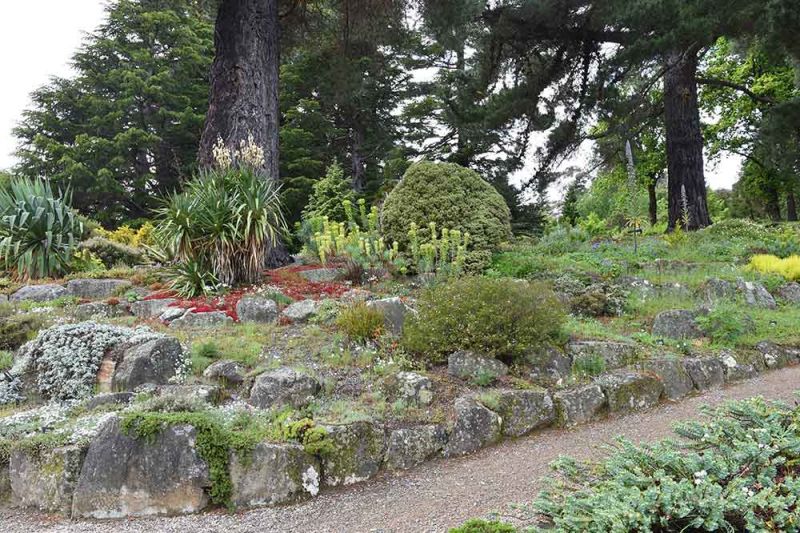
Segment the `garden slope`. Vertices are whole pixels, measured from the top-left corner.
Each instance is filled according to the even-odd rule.
[[[539,489],[541,479],[551,474],[547,465],[561,454],[582,458],[594,458],[604,453],[597,445],[610,441],[617,435],[623,435],[635,441],[650,441],[669,436],[672,423],[695,417],[700,406],[759,395],[791,402],[800,383],[800,366],[763,374],[758,378],[671,404],[663,404],[649,411],[581,426],[571,430],[549,430],[491,448],[458,460],[437,461],[398,476],[385,475],[367,483],[324,494],[307,503],[290,507],[263,509],[232,515],[222,513],[168,518],[134,520],[122,522],[82,522],[54,521],[44,516],[8,509],[0,509],[1,530],[8,533],[55,532],[176,532],[199,531],[232,533],[237,532],[274,531],[364,532],[369,531],[443,531],[470,518],[506,508],[507,502],[523,502],[531,500]]]

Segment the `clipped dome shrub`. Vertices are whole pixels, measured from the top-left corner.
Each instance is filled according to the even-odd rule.
[[[466,261],[467,269],[474,270],[485,267],[491,259],[491,254],[501,243],[511,238],[510,211],[503,197],[474,171],[452,163],[438,163],[423,161],[410,166],[400,183],[389,193],[383,206],[381,217],[382,230],[387,242],[398,241],[402,249],[408,249],[409,241],[408,233],[413,222],[419,227],[419,238],[422,243],[430,240],[429,223],[435,223],[438,230],[445,228],[470,233],[470,241]]]

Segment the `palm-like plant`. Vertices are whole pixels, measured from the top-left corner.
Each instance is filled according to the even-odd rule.
[[[83,230],[82,222],[70,207],[70,192],[56,196],[49,184],[44,180],[15,179],[6,187],[0,190],[0,266],[5,270],[11,271],[16,278],[24,280],[32,278],[53,277],[67,272]]]
[[[226,285],[256,282],[266,267],[270,252],[279,242],[280,236],[287,227],[281,211],[278,186],[271,180],[267,180],[247,165],[205,170],[187,185],[184,192],[171,197],[159,212],[160,223],[157,229],[158,240],[182,263],[190,262],[209,271],[213,278]],[[191,289],[199,284],[178,282],[173,285],[179,292],[192,296],[198,292]]]

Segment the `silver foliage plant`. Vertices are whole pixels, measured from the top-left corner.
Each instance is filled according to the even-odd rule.
[[[104,356],[109,349],[123,342],[133,345],[159,338],[164,336],[144,327],[134,329],[90,322],[57,326],[40,332],[36,339],[29,342],[20,349],[15,366],[11,372],[11,381],[0,382],[0,404],[22,400],[19,376],[28,372],[35,375],[37,389],[44,397],[54,400],[82,399],[92,395],[98,370]]]

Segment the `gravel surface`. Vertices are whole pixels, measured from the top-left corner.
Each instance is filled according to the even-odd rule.
[[[671,423],[696,417],[699,406],[760,395],[770,398],[794,402],[794,391],[800,387],[800,366],[770,373],[738,385],[716,390],[673,404],[665,404],[646,412],[590,424],[569,430],[547,430],[485,450],[465,458],[433,461],[404,474],[382,476],[362,484],[325,493],[303,504],[231,514],[219,512],[181,517],[98,522],[74,522],[13,509],[0,508],[0,531],[7,533],[31,533],[35,531],[96,533],[139,532],[215,532],[224,533],[247,532],[438,532],[459,524],[469,518],[494,513],[520,525],[531,518],[523,511],[512,506],[508,502],[527,502],[534,498],[542,479],[551,474],[547,465],[561,454],[582,458],[596,458],[603,454],[602,444],[610,442],[616,435],[623,435],[635,441],[651,441],[670,435]]]

